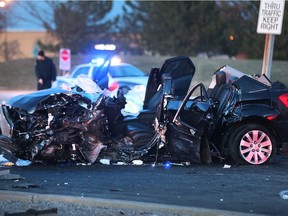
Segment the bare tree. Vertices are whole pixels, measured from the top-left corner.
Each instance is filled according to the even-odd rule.
[[[89,51],[93,48],[95,43],[98,43],[108,39],[112,28],[115,27],[118,20],[118,16],[112,20],[106,19],[106,15],[111,11],[113,5],[113,1],[69,1],[65,2],[61,1],[46,1],[40,5],[40,3],[36,1],[30,1],[20,2],[22,7],[33,17],[33,21],[31,18],[23,17],[21,19],[43,26],[47,31],[49,33],[57,38],[59,42],[51,51],[54,51],[61,47],[71,48],[72,53],[81,53]],[[42,41],[39,45],[46,46],[46,48],[53,47],[50,43],[45,45]]]

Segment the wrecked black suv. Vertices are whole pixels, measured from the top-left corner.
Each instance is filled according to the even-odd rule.
[[[272,83],[265,75],[250,76],[228,66],[223,66],[214,73],[209,88],[206,90],[202,84],[196,84],[188,93],[179,107],[172,105],[179,102],[172,100],[167,109],[171,111],[174,122],[183,128],[187,128],[191,133],[195,133],[201,124],[207,124],[205,135],[210,143],[216,146],[223,156],[231,156],[237,163],[262,164],[267,162],[288,142],[288,134],[285,132],[288,125],[288,90],[286,86],[279,82]],[[177,110],[175,115],[173,113]]]
[[[110,163],[119,162],[132,163],[136,160],[155,162],[176,161],[200,163],[200,162],[211,163],[211,154],[220,157],[230,157],[238,163],[255,164],[264,164],[271,160],[276,153],[283,148],[288,141],[288,136],[285,132],[288,125],[288,90],[286,86],[279,82],[272,83],[265,75],[255,76],[250,76],[228,66],[223,66],[214,73],[208,89],[201,83],[190,85],[195,72],[195,66],[189,57],[181,56],[166,60],[161,68],[153,68],[150,73],[147,85],[143,109],[138,116],[123,116],[121,111],[124,107],[126,102],[125,96],[120,91],[117,97],[111,97],[94,82],[86,78],[80,78],[75,88],[68,90],[54,88],[12,98],[5,104],[1,105],[1,123],[0,150],[11,160],[23,159],[35,162],[55,162],[72,161],[93,164],[104,159]],[[109,65],[109,58],[100,69],[102,74],[106,73]]]

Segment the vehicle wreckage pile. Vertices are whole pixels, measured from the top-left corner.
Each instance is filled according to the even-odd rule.
[[[98,161],[108,164],[121,162],[125,163],[158,162],[165,163],[166,161],[192,163],[211,163],[211,156],[215,155],[219,158],[226,157],[232,157],[237,163],[261,164],[269,161],[288,139],[287,135],[280,134],[288,124],[288,92],[287,86],[279,82],[272,84],[268,78],[264,76],[251,77],[228,66],[222,67],[213,74],[211,83],[207,91],[202,83],[196,84],[189,88],[195,72],[195,67],[189,57],[176,57],[166,60],[161,68],[153,68],[150,73],[143,108],[137,116],[123,116],[122,111],[126,103],[126,97],[119,91],[116,97],[111,97],[93,81],[87,78],[79,78],[77,85],[69,90],[58,88],[53,88],[11,98],[7,103],[1,106],[1,121],[0,150],[8,160],[15,162],[19,159],[31,161],[35,163],[46,163],[73,162],[89,164],[93,164]],[[100,68],[98,73],[107,74],[107,67]]]

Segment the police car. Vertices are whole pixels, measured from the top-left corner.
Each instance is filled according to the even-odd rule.
[[[141,70],[134,66],[130,64],[122,62],[119,58],[113,58],[110,65],[108,73],[108,88],[111,90],[120,89],[125,94],[131,91],[135,94],[137,94],[139,98],[143,101],[144,99],[148,77]],[[77,77],[81,76],[85,76],[92,79],[99,70],[99,68],[103,63],[104,59],[98,58],[97,59],[93,59],[90,63],[77,65],[71,69],[70,73],[65,76],[57,76],[56,81],[52,83],[52,87],[58,87],[67,88],[75,86],[77,82]]]

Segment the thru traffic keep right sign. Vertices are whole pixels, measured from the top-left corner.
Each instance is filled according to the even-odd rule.
[[[285,0],[261,0],[259,12],[257,29],[257,33],[262,34],[275,34],[279,35],[281,34],[283,18],[284,16],[284,12]]]

